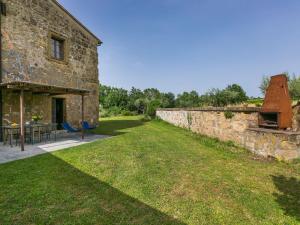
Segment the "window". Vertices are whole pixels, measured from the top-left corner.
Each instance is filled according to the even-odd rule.
[[[56,32],[52,31],[51,30],[48,34],[48,39],[47,37],[48,43],[47,51],[45,51],[47,59],[56,63],[68,65],[69,51],[69,41],[67,37]]]
[[[51,37],[51,57],[54,59],[63,61],[65,58],[65,41],[62,39],[57,38],[55,37]]]

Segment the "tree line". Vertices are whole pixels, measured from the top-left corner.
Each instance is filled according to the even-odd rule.
[[[248,100],[246,93],[240,85],[237,84],[227,85],[226,89],[212,89],[202,95],[200,95],[195,91],[181,93],[176,96],[172,92],[164,93],[154,88],[150,88],[143,90],[132,87],[130,91],[124,89],[104,85],[100,85],[100,92],[99,99],[101,112],[101,116],[125,115],[144,114],[151,117],[155,116],[155,112],[157,108],[172,108],[177,107],[179,108],[194,107],[213,106],[218,107],[241,103]]]

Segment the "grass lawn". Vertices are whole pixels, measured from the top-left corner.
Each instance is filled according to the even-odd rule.
[[[0,224],[18,224],[22,225],[31,224],[133,224],[157,224],[161,225],[168,224],[176,225],[191,224],[257,224],[300,224],[300,161],[288,164],[280,162],[260,160],[245,150],[207,138],[201,137],[159,121],[144,122],[138,117],[120,117],[102,120],[98,133],[115,135],[115,137],[66,150],[0,165]]]

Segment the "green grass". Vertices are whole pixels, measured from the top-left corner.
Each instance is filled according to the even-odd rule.
[[[0,165],[0,225],[13,224],[123,224],[176,224],[231,224],[300,224],[300,161],[290,164],[273,161],[261,160],[244,150],[235,147],[230,143],[221,143],[216,140],[198,136],[160,121],[142,122],[139,117],[121,117],[102,120],[98,133],[114,135],[114,137],[63,151]]]

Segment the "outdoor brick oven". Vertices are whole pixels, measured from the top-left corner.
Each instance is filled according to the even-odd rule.
[[[292,128],[292,119],[293,115],[292,108],[292,104],[289,93],[288,86],[288,80],[286,75],[280,74],[281,75],[272,76],[270,82],[269,86],[266,92],[264,103],[261,110],[259,114],[259,126],[264,128],[283,129]]]

